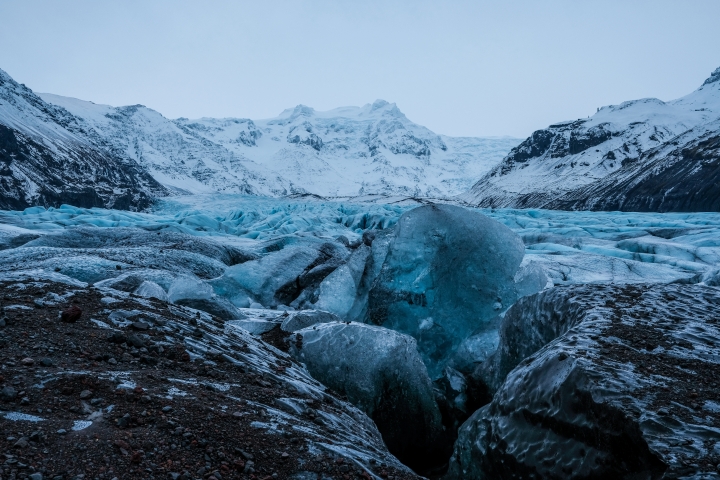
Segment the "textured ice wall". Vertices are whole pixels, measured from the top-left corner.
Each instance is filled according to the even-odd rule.
[[[356,323],[333,322],[320,324],[297,331],[291,339],[291,352],[295,358],[306,364],[312,376],[334,390],[346,395],[351,402],[373,418],[390,450],[405,463],[415,468],[425,468],[435,465],[446,453],[447,444],[439,410],[428,374],[418,354],[415,342],[411,337],[380,327]]]
[[[403,214],[395,228],[384,263],[369,295],[368,316],[369,322],[410,335],[418,341],[418,347],[432,378],[438,378],[443,367],[460,343],[512,304],[516,298],[514,277],[523,257],[524,249],[521,239],[507,227],[477,212],[450,205],[431,205],[416,208]]]
[[[604,212],[569,212],[502,209],[479,211],[504,224],[520,235],[527,247],[523,266],[532,263],[539,265],[553,284],[668,282],[691,279],[716,265],[720,250],[720,215],[712,213],[674,214]],[[419,205],[418,201],[399,198],[364,198],[341,202],[310,198],[276,199],[235,195],[199,195],[190,197],[174,197],[158,204],[153,213],[147,214],[98,209],[83,209],[66,206],[56,209],[31,208],[21,212],[0,212],[0,249],[13,248],[39,234],[57,232],[68,227],[84,225],[106,228],[137,227],[152,231],[175,231],[197,236],[213,236],[223,243],[263,252],[263,241],[308,235],[332,238],[343,236],[356,243],[364,231],[391,228],[404,212]]]

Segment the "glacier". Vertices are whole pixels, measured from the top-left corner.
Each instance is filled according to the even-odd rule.
[[[452,354],[463,340],[512,304],[516,297],[514,277],[524,255],[524,247],[520,237],[505,226],[478,212],[451,205],[426,205],[407,211],[399,219],[379,274],[369,294],[368,321],[407,334],[417,339],[419,349],[432,378],[437,378]]]
[[[74,288],[97,288],[149,302],[168,301],[171,308],[193,308],[200,315],[211,314],[227,326],[295,356],[316,379],[347,395],[350,401],[373,418],[393,453],[417,465],[451,448],[457,428],[501,386],[502,378],[490,379],[478,366],[489,366],[504,340],[503,324],[515,318],[514,310],[558,286],[607,285],[622,287],[662,283],[678,289],[690,284],[712,289],[720,277],[720,213],[676,213],[573,212],[536,209],[478,209],[451,201],[433,202],[423,198],[366,196],[331,200],[306,195],[277,198],[230,194],[174,196],[158,201],[149,213],[67,206],[0,212],[0,281],[57,281]],[[434,446],[413,443],[410,425],[433,432]],[[373,402],[396,405],[402,415],[390,415]],[[410,306],[403,292],[427,298]],[[440,302],[445,294],[466,300]],[[396,367],[389,376],[383,373],[389,364]],[[426,335],[442,328],[448,335]],[[118,315],[119,325],[128,323]]]
[[[646,283],[716,283],[720,266],[720,215],[711,213],[671,214],[603,212],[568,212],[533,209],[476,209],[446,204],[427,205],[425,199],[361,197],[338,202],[306,196],[280,199],[254,196],[216,194],[172,197],[158,202],[150,213],[64,206],[0,212],[0,273],[4,276],[37,272],[161,299],[209,311],[228,320],[244,318],[244,308],[326,311],[346,321],[377,323],[415,337],[433,379],[441,377],[444,364],[465,372],[489,355],[498,341],[495,326],[493,315],[501,314],[518,298],[558,285],[598,283],[623,284]],[[495,249],[505,260],[516,235],[518,249],[504,276],[508,288],[490,302],[475,302],[476,314],[450,315],[446,304],[415,318],[412,329],[402,316],[373,320],[382,292],[389,293],[387,282],[399,277],[396,271],[411,257],[418,261],[408,271],[412,281],[437,275],[443,268],[458,269],[440,254],[419,254],[433,250],[423,234],[394,237],[402,218],[427,211],[453,211],[448,224],[457,230],[466,219],[478,214],[512,233]],[[457,331],[444,351],[432,351],[440,342],[437,335],[422,336],[432,317],[432,328]],[[480,278],[453,286],[462,296],[467,288],[481,289]],[[473,249],[461,236],[451,242],[453,250]],[[460,258],[458,266],[474,260],[480,252]]]

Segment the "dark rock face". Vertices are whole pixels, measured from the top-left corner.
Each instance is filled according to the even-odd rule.
[[[586,131],[573,131],[570,136],[568,147],[568,153],[572,155],[577,154],[602,143],[611,138],[612,135],[610,131],[606,130],[604,125],[598,125],[600,126],[590,128]]]
[[[32,206],[57,207],[65,203],[85,208],[102,207],[129,210],[140,210],[150,207],[154,197],[167,195],[167,191],[133,160],[110,151],[82,121],[61,108],[47,104],[30,90],[14,81],[0,70],[0,209],[20,210]]]
[[[638,161],[624,164],[622,169],[597,184],[570,193],[547,204],[548,208],[579,210],[585,209],[602,210],[676,212],[720,211],[720,122],[716,122],[718,128],[695,137],[696,130],[691,131],[675,140],[676,145],[655,149],[642,156]]]
[[[715,313],[720,302],[720,289],[697,285],[690,286],[672,285],[634,286],[587,285],[555,288],[521,300],[509,310],[502,328],[500,349],[477,375],[498,388],[492,402],[479,410],[461,427],[447,479],[503,479],[700,478],[717,473],[720,451],[716,446],[720,435],[720,410],[718,406],[720,357],[717,353],[720,328]]]
[[[705,81],[702,85],[707,85],[720,81],[720,67],[718,68],[712,72],[711,76],[707,79]]]
[[[289,143],[302,144],[309,146],[318,151],[322,150],[323,144],[322,138],[315,133],[314,134],[312,126],[309,122],[305,122],[302,124],[292,129],[288,135],[287,140]]]
[[[513,149],[512,149],[507,158],[507,161],[519,162],[521,163],[533,158],[541,156],[547,151],[555,137],[555,133],[551,130],[536,130],[529,138]]]

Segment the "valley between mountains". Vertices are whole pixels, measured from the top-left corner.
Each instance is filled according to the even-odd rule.
[[[410,121],[394,104],[383,101],[322,112],[300,105],[270,119],[169,119],[142,105],[114,107],[50,94],[37,94],[0,70],[0,479],[170,479],[174,480],[485,479],[720,479],[720,142],[720,68],[695,91],[677,100],[640,99],[598,109],[590,118],[552,124],[526,138],[459,138],[440,135]]]

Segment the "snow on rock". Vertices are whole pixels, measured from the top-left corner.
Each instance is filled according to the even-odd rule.
[[[500,347],[492,360],[478,372],[497,390],[492,402],[476,412],[460,429],[447,479],[572,478],[714,478],[720,453],[715,446],[720,435],[720,411],[717,407],[718,340],[720,329],[715,313],[720,302],[720,289],[698,285],[578,285],[551,289],[522,299],[509,310],[502,325]]]
[[[0,209],[20,209],[35,205],[58,207],[64,203],[85,207],[107,207],[129,210],[147,209],[155,197],[167,195],[168,191],[155,180],[135,161],[128,156],[110,149],[88,123],[59,106],[48,103],[23,85],[17,83],[5,72],[0,69],[0,176],[3,180],[0,184]]]
[[[389,450],[406,464],[417,470],[434,466],[446,456],[447,442],[444,438],[440,412],[436,403],[430,379],[416,348],[416,343],[413,338],[384,328],[363,324],[347,322],[318,324],[298,331],[290,338],[290,353],[299,361],[304,363],[313,377],[335,391],[347,396],[348,400],[370,416],[378,427]]]
[[[412,336],[417,340],[419,350],[432,378],[437,378],[450,357],[463,340],[511,305],[516,299],[514,277],[524,255],[524,246],[519,237],[505,226],[477,212],[450,205],[429,205],[410,210],[402,215],[389,242],[387,254],[369,295],[368,321]]]
[[[641,99],[601,108],[592,117],[551,125],[547,129],[537,131],[510,152],[502,161],[476,183],[470,191],[460,196],[463,201],[485,207],[545,208],[579,210],[670,211],[717,211],[720,205],[716,189],[720,151],[720,87],[716,70],[700,88],[685,97],[667,102],[652,98]]]
[[[284,111],[276,118],[261,120],[237,118],[167,119],[157,112],[141,105],[114,107],[43,93],[44,101],[63,107],[88,124],[113,149],[134,160],[147,169],[160,183],[177,192],[194,193],[224,192],[274,196],[309,193],[325,196],[351,196],[361,194],[398,194],[414,196],[447,196],[467,190],[475,179],[485,173],[520,141],[513,138],[455,138],[438,135],[408,120],[396,105],[380,100],[362,107],[345,107],[323,112],[301,105]]]

